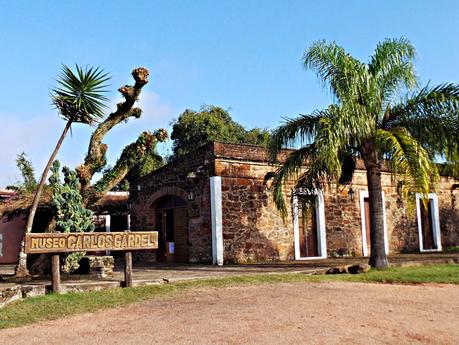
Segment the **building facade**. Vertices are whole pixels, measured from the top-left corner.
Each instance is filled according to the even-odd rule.
[[[294,191],[293,180],[285,185],[285,199],[290,205],[287,217],[283,219],[275,206],[269,189],[270,179],[276,167],[269,163],[265,149],[257,146],[238,144],[216,143],[207,145],[184,157],[176,160],[148,175],[130,186],[131,230],[155,230],[159,232],[159,248],[155,253],[147,252],[140,254],[138,260],[157,261],[232,263],[283,260],[305,260],[335,256],[368,256],[370,250],[368,193],[365,171],[359,161],[351,183],[330,185],[323,191]],[[384,225],[386,253],[442,251],[446,248],[459,246],[459,182],[443,176],[424,204],[420,195],[416,195],[416,206],[411,210],[401,199],[398,188],[389,171],[385,171],[382,176],[385,226]],[[314,206],[304,210],[302,198],[313,198]],[[280,162],[291,152],[285,149],[279,157]]]

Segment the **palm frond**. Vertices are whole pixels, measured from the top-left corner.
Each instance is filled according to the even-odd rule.
[[[86,123],[90,124],[100,119],[104,118],[104,112],[108,98],[103,95],[107,92],[106,83],[110,78],[103,70],[98,67],[87,67],[84,69],[76,64],[76,74],[68,66],[63,65],[61,73],[57,80],[58,86],[51,90],[53,102],[63,117],[74,122]]]
[[[316,146],[312,144],[303,147],[291,153],[286,160],[276,171],[272,186],[273,199],[276,206],[284,219],[287,214],[287,209],[284,197],[284,188],[287,181],[293,177],[298,177],[299,173],[304,166],[309,157],[310,157],[316,152]]]
[[[365,65],[345,52],[344,48],[338,46],[335,42],[329,43],[322,41],[318,41],[313,43],[311,47],[306,51],[303,57],[303,62],[305,67],[316,71],[321,81],[324,85],[329,84],[330,92],[334,96],[340,101],[351,98],[360,99],[365,92],[363,86],[368,84],[368,73]]]
[[[459,115],[459,84],[443,84],[433,87],[426,86],[415,94],[410,96],[403,102],[389,109],[382,127],[386,129],[401,127],[407,128],[411,135],[424,145],[432,155],[444,155],[452,160],[459,151]]]
[[[404,196],[407,197],[407,193],[414,191],[425,194],[429,193],[432,185],[438,175],[437,167],[432,161],[428,152],[416,138],[412,137],[407,129],[402,127],[398,127],[390,130],[385,130],[381,129],[377,130],[375,140],[380,152],[384,153],[386,159],[390,162],[393,174],[399,179],[403,180],[405,184],[405,192]]]
[[[335,117],[329,116],[321,118],[319,124],[315,128],[315,135],[313,144],[306,145],[290,154],[286,160],[276,172],[273,184],[273,200],[284,218],[287,212],[283,194],[284,185],[288,180],[297,181],[297,186],[301,186],[313,190],[318,189],[322,189],[324,183],[334,179],[338,179],[341,174],[342,163],[340,157],[341,152],[347,148],[347,137],[340,132],[336,130]],[[304,173],[301,169],[305,169]]]
[[[417,85],[417,77],[415,72],[413,63],[415,55],[415,48],[408,40],[402,37],[398,39],[387,39],[377,45],[375,52],[368,65],[369,73],[372,77],[371,95],[373,107],[371,111],[376,115],[376,121],[379,125],[383,121],[385,113],[384,111],[398,95],[401,90],[407,90],[411,89]]]
[[[395,75],[392,72],[393,69],[403,67],[403,73],[398,73],[400,81],[404,82],[406,87],[409,88],[416,86],[417,78],[413,66],[413,62],[416,54],[414,46],[412,45],[410,41],[402,37],[403,38],[387,39],[377,45],[375,52],[368,65],[369,71],[376,79],[385,80],[392,80],[393,78],[387,78],[388,75]]]
[[[313,140],[316,134],[316,131],[321,122],[326,121],[327,112],[317,111],[309,115],[301,115],[297,118],[293,119],[286,118],[285,123],[274,130],[271,135],[268,145],[268,153],[272,162],[277,162],[277,155],[282,148],[291,148],[298,144],[308,143],[306,142]]]

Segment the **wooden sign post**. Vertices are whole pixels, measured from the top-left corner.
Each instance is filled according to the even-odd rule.
[[[54,293],[62,292],[60,276],[60,262],[58,253],[73,252],[115,251],[125,251],[125,287],[132,287],[132,250],[146,250],[158,248],[158,233],[154,231],[135,231],[133,232],[128,231],[124,232],[92,233],[38,233],[26,234],[25,248],[26,254],[52,253],[52,289]]]
[[[125,280],[125,287],[132,287],[133,280],[132,279],[132,252],[130,251],[126,251],[125,254],[124,272]]]
[[[53,254],[52,257],[52,291],[55,293],[61,293],[61,289],[60,268],[60,258],[59,254]]]

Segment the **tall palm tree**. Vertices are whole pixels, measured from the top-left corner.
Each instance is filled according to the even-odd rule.
[[[104,95],[109,78],[108,74],[98,67],[87,67],[84,69],[76,64],[76,74],[67,66],[63,65],[61,73],[57,80],[58,86],[50,91],[53,103],[58,110],[61,117],[66,121],[66,125],[48,162],[43,172],[33,200],[27,221],[26,228],[26,234],[31,232],[36,211],[46,180],[49,171],[64,140],[73,123],[93,124],[104,117],[105,102],[108,100]],[[22,243],[18,266],[16,274],[19,276],[27,274],[26,261],[26,256],[24,250],[24,243]]]
[[[273,131],[268,150],[272,160],[276,161],[277,154],[284,147],[302,146],[290,155],[277,171],[273,183],[273,197],[278,208],[286,215],[286,207],[283,195],[283,186],[286,179],[295,178],[297,185],[321,190],[326,182],[338,180],[343,171],[343,166],[354,166],[344,162],[358,158],[363,160],[367,176],[370,206],[371,252],[370,264],[374,267],[381,268],[387,267],[388,263],[384,248],[382,187],[381,182],[381,172],[383,161],[391,167],[391,171],[403,184],[405,197],[411,192],[428,193],[432,186],[433,177],[437,175],[435,159],[441,156],[453,163],[459,162],[459,126],[458,121],[459,99],[459,85],[450,83],[419,88],[413,65],[415,49],[407,39],[387,39],[378,45],[368,64],[360,62],[335,43],[320,41],[314,43],[305,53],[303,60],[305,68],[314,69],[324,86],[328,86],[334,101],[327,108],[289,120]],[[300,169],[306,163],[309,169],[303,173]]]

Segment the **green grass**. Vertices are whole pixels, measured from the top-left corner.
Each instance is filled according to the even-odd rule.
[[[293,274],[265,274],[218,278],[141,287],[88,292],[82,293],[72,293],[61,295],[49,295],[25,299],[11,304],[0,310],[0,329],[20,326],[40,321],[57,319],[62,317],[116,307],[155,298],[160,298],[199,288],[220,288],[237,285],[245,285],[283,283],[340,281],[392,283],[438,283],[459,284],[459,265],[446,265],[440,265],[400,268],[391,268],[383,271],[373,270],[365,274],[353,275],[317,275]]]

